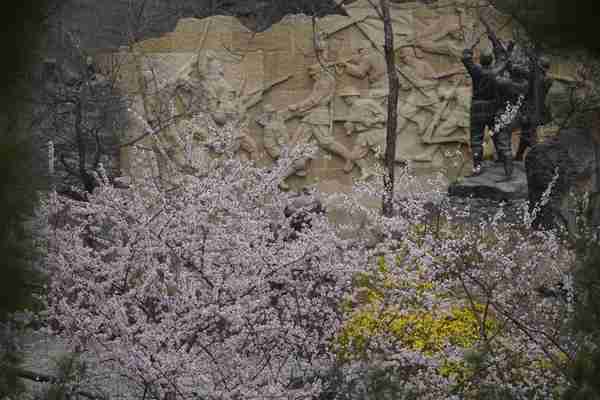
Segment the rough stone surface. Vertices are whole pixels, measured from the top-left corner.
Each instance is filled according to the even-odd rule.
[[[158,37],[173,30],[179,19],[192,17],[201,18],[213,15],[222,15],[237,16],[259,31],[266,29],[286,15],[304,13],[320,16],[342,12],[341,8],[332,0],[229,0],[225,1],[205,0],[159,0],[155,1],[139,0],[60,0],[56,11],[51,14],[49,24],[52,28],[48,40],[49,51],[55,52],[63,47],[66,38],[65,34],[66,30],[76,36],[84,49],[116,48],[130,43],[133,34],[135,40],[142,40],[152,37]]]
[[[594,139],[589,130],[579,129],[567,129],[559,132],[557,136],[535,146],[528,154],[525,162],[529,192],[530,204],[534,205],[539,203],[543,194],[554,178],[555,182],[548,203],[542,208],[538,218],[535,223],[542,226],[549,227],[553,226],[557,218],[569,226],[574,225],[573,203],[574,198],[571,194],[587,192],[598,192],[600,188],[600,141]]]
[[[239,116],[245,120],[247,131],[241,135],[241,154],[266,167],[275,161],[265,143],[268,128],[282,137],[292,137],[292,147],[297,139],[316,142],[320,150],[301,175],[290,177],[285,185],[295,189],[327,181],[338,181],[348,191],[357,179],[363,178],[377,169],[385,144],[385,128],[376,113],[375,101],[385,110],[387,79],[383,49],[383,24],[368,0],[359,0],[343,6],[348,16],[332,15],[320,18],[317,23],[321,56],[316,58],[311,18],[287,18],[261,33],[255,34],[233,17],[218,16],[202,19],[182,18],[172,32],[136,43],[134,52],[124,51],[107,55],[106,65],[120,65],[121,86],[131,94],[140,93],[140,75],[151,69],[163,93],[178,82],[185,82],[192,92],[204,93],[212,91],[193,89],[217,86],[201,79],[207,58],[221,64],[223,84],[213,93],[231,93],[231,99],[249,98]],[[391,3],[398,58],[398,69],[401,82],[396,159],[400,162],[409,160],[443,169],[454,163],[468,141],[468,112],[470,105],[470,82],[459,59],[465,42],[461,35],[463,27],[477,24],[476,15],[460,1],[442,0],[434,8],[419,2]],[[211,139],[176,131],[176,127],[171,130],[172,140],[163,153],[173,154],[174,164],[201,162],[193,155],[203,153],[194,149],[203,146]],[[335,79],[335,93],[323,91],[323,83],[309,72],[311,66],[328,64]],[[139,94],[132,108],[137,114],[134,119],[152,121],[156,116],[146,115],[149,108]],[[146,167],[161,171],[161,156],[143,149]],[[264,124],[257,123],[265,113],[280,115],[277,132]],[[355,102],[355,113],[345,97],[349,91],[356,91],[360,101]],[[354,167],[348,164],[349,154],[361,154]],[[217,105],[211,109],[209,100],[208,111],[213,120],[219,112]],[[223,95],[212,103],[224,104]],[[306,129],[307,122],[320,128]],[[127,141],[140,133],[130,132]],[[207,131],[199,125],[191,130]],[[231,104],[230,109],[241,109],[227,99]],[[176,108],[166,105],[163,109],[168,111]],[[148,149],[154,145],[148,141],[144,147]],[[289,114],[292,105],[298,110]],[[505,36],[509,29],[498,33]],[[135,172],[123,171],[135,176]]]
[[[519,21],[525,25],[528,31],[535,39],[555,47],[563,49],[569,47],[578,49],[584,47],[597,52],[600,48],[599,43],[592,31],[597,21],[597,17],[600,5],[597,0],[578,0],[575,4],[569,1],[561,0],[491,0],[492,4],[503,11],[514,15]]]
[[[496,182],[505,176],[504,168],[501,163],[491,162],[485,162],[483,166],[484,170],[481,175],[472,177],[466,177],[461,180],[450,185],[449,192],[450,196],[469,197],[501,201],[523,199],[527,198],[527,180],[523,163],[519,162],[514,162],[514,172],[511,180],[507,182]]]

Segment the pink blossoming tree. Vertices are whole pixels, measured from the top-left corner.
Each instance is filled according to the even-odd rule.
[[[53,330],[69,340],[75,350],[92,352],[99,360],[130,379],[147,399],[312,399],[332,392],[340,399],[349,390],[364,398],[374,398],[364,371],[380,370],[403,389],[391,395],[434,399],[491,394],[521,398],[531,392],[552,398],[560,385],[568,385],[563,369],[575,350],[567,328],[574,291],[568,288],[570,255],[551,232],[531,236],[528,229],[505,222],[502,210],[491,220],[472,225],[453,221],[459,212],[447,206],[443,193],[422,191],[397,194],[391,219],[362,204],[365,196],[381,196],[381,182],[356,184],[354,192],[326,197],[310,191],[300,195],[279,190],[293,157],[283,157],[278,165],[268,170],[240,161],[227,152],[201,177],[180,173],[175,185],[166,186],[154,177],[138,178],[126,189],[113,187],[105,179],[84,203],[51,195],[45,209],[48,220],[48,266],[51,278],[48,302]],[[452,326],[458,315],[468,315],[473,324],[456,334],[441,334],[432,342],[434,327]],[[536,290],[546,281],[549,286],[559,281],[566,283],[566,296],[547,299]],[[349,224],[335,224],[327,213],[316,212],[319,202],[346,214]],[[340,336],[358,319],[358,327],[341,343]],[[360,276],[368,278],[366,301],[361,295]],[[360,326],[365,311],[378,325]],[[332,370],[343,376],[332,390]],[[405,173],[400,179],[414,179]]]

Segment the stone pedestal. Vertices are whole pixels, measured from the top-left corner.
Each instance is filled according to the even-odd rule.
[[[528,194],[527,187],[527,180],[523,163],[521,162],[514,162],[514,172],[511,180],[507,182],[497,182],[497,180],[502,179],[505,175],[503,164],[494,162],[484,162],[483,166],[484,172],[478,176],[463,178],[449,186],[449,196],[469,197],[493,200],[498,201],[504,201],[526,199]]]

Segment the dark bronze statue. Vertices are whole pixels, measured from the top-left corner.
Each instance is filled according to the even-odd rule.
[[[473,175],[478,175],[482,173],[483,148],[484,133],[486,127],[492,129],[494,121],[499,105],[499,100],[497,90],[497,78],[507,67],[508,60],[499,60],[492,66],[493,58],[490,53],[484,52],[480,55],[480,65],[474,62],[472,49],[468,48],[463,51],[462,61],[470,76],[473,83],[473,88],[470,115],[470,129],[471,149],[473,157]]]
[[[481,20],[487,31],[487,35],[493,47],[495,63],[490,53],[482,53],[480,57],[481,64],[474,63],[472,49],[468,48],[464,50],[462,61],[473,80],[473,93],[470,118],[471,128],[471,148],[473,156],[473,175],[478,175],[482,173],[482,166],[484,131],[486,127],[490,128],[497,155],[498,161],[504,163],[505,177],[499,181],[511,180],[513,171],[512,138],[512,130],[517,119],[507,106],[516,107],[520,102],[521,122],[526,127],[523,145],[533,143],[535,139],[534,130],[529,126],[534,125],[543,119],[539,116],[530,114],[535,110],[541,110],[536,105],[522,106],[542,96],[542,94],[532,95],[535,87],[532,81],[532,67],[513,61],[514,42],[510,41],[505,45],[497,37],[485,20]]]
[[[550,60],[543,56],[538,59],[532,56],[531,62],[529,80],[529,88],[527,98],[526,106],[522,113],[520,118],[521,132],[519,145],[515,159],[522,162],[526,150],[537,144],[537,127],[547,123],[552,119],[548,108],[545,104],[546,97],[554,81],[549,77],[547,73],[550,67]]]
[[[529,71],[527,67],[523,65],[513,65],[509,63],[509,77],[501,76],[496,78],[497,93],[500,106],[497,112],[497,116],[504,114],[507,103],[514,106],[520,102],[522,104],[526,103],[526,99],[529,91]],[[493,137],[494,143],[497,149],[499,161],[504,164],[505,174],[505,180],[511,180],[513,169],[512,140],[512,131],[517,118],[514,119],[505,123],[500,123],[500,127]]]

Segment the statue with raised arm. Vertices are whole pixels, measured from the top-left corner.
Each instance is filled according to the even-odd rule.
[[[472,96],[470,112],[470,142],[473,161],[473,176],[482,174],[483,148],[484,134],[486,126],[492,130],[494,123],[494,119],[497,113],[499,101],[497,90],[496,80],[499,74],[503,72],[507,65],[507,60],[498,61],[492,68],[493,56],[487,51],[482,51],[480,55],[480,64],[475,63],[473,59],[473,50],[467,47],[463,52],[462,62],[470,76],[472,80]],[[512,154],[511,157],[506,157],[512,160]]]
[[[509,71],[510,77],[500,76],[496,76],[495,80],[497,89],[497,95],[499,99],[499,107],[496,118],[499,119],[501,114],[505,114],[505,107],[509,104],[513,107],[523,103],[528,93],[529,87],[529,70],[523,65],[510,65]],[[499,131],[495,132],[492,137],[498,156],[498,160],[504,164],[505,176],[501,181],[510,180],[512,176],[513,168],[512,141],[512,131],[515,124],[515,120],[508,120],[500,123]]]

